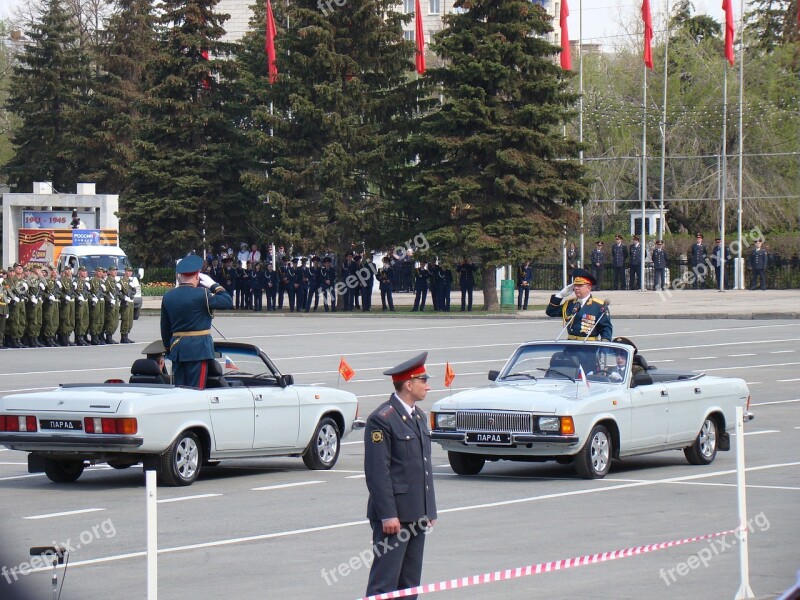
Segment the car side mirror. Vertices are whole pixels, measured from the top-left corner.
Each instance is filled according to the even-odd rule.
[[[646,371],[641,371],[634,374],[633,377],[631,387],[635,387],[643,385],[652,385],[653,381],[652,376]]]
[[[491,381],[496,381],[499,376],[500,371],[496,370],[490,370],[488,373],[488,379]]]
[[[293,375],[289,374],[281,375],[278,382],[280,387],[284,388],[294,384],[294,380]]]

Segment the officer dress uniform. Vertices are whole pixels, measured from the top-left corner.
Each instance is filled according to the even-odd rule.
[[[336,312],[336,298],[334,292],[334,284],[336,276],[336,269],[332,265],[332,258],[328,256],[323,258],[323,266],[320,272],[320,288],[322,292],[323,303],[325,312],[329,312],[328,301],[330,295],[331,312]]]
[[[381,405],[368,418],[365,431],[365,474],[369,495],[367,514],[372,530],[374,560],[370,571],[366,595],[372,595],[420,585],[426,526],[437,518],[432,467],[430,434],[425,413],[418,406],[411,409],[395,393]],[[424,363],[427,356],[427,352],[383,373],[392,376],[393,381],[404,381],[415,377],[427,379]],[[400,521],[401,529],[397,534],[383,534],[383,521],[395,518]],[[405,597],[416,598],[415,594]]]
[[[600,290],[600,283],[603,279],[603,275],[605,262],[605,256],[602,249],[602,244],[596,244],[596,248],[591,253],[590,258],[592,266],[591,271],[598,283],[596,290]]]
[[[533,268],[528,264],[519,266],[517,279],[518,287],[518,310],[527,310],[529,299],[530,288],[533,278]]]
[[[694,289],[700,289],[705,288],[705,271],[701,272],[701,264],[705,269],[705,265],[707,258],[707,250],[703,243],[703,239],[702,235],[698,234],[696,243],[691,246],[689,252],[689,264],[694,276]]]
[[[621,238],[617,238],[617,240],[611,248],[611,260],[613,272],[613,286],[614,290],[625,290],[625,273],[626,261],[628,257],[628,249],[625,245],[621,243]]]
[[[395,311],[393,300],[393,290],[395,279],[394,272],[390,265],[389,257],[384,257],[382,266],[377,275],[379,283],[379,287],[381,295],[382,309],[391,311]]]
[[[459,275],[459,285],[461,292],[461,311],[471,311],[473,302],[473,292],[475,284],[474,274],[475,270],[475,265],[464,259],[461,264],[457,265],[456,270]]]
[[[185,385],[204,389],[207,372],[207,361],[214,358],[213,339],[211,333],[211,323],[214,309],[233,309],[233,298],[221,285],[216,284],[210,289],[183,284],[164,294],[161,311],[161,336],[163,344],[168,350],[168,358],[173,362],[173,377],[175,385]],[[175,269],[178,274],[198,273],[202,265],[201,257],[192,255],[181,260]]]
[[[751,269],[751,281],[750,290],[754,290],[760,285],[761,291],[766,290],[766,278],[765,274],[767,265],[767,251],[762,247],[755,247],[748,258],[749,265]]]
[[[263,273],[267,304],[267,311],[276,311],[276,300],[279,283],[278,278],[278,273],[273,269],[271,269],[273,263],[268,263],[267,271]]]
[[[665,290],[665,272],[667,265],[667,254],[662,245],[656,245],[656,246],[652,253],[653,266],[654,270],[654,290]]]
[[[629,290],[641,289],[641,284],[640,277],[643,258],[643,248],[637,241],[631,244],[629,250]]]
[[[551,296],[550,302],[546,309],[546,314],[551,317],[561,317],[565,325],[569,323],[567,329],[568,339],[577,340],[596,340],[600,339],[609,341],[613,338],[611,316],[603,300],[594,297],[590,294],[583,304],[576,297],[565,302],[556,295]],[[574,269],[574,284],[589,283],[593,285],[596,281],[591,274],[583,269]]]
[[[428,279],[430,278],[430,274],[424,263],[419,266],[414,268],[414,277],[415,299],[412,311],[410,312],[415,312],[417,311],[424,312],[428,289]]]

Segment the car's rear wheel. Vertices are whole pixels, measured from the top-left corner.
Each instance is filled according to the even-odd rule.
[[[482,456],[464,453],[448,451],[448,459],[451,467],[456,474],[463,475],[477,475],[482,469],[485,463],[485,458]]]
[[[304,464],[310,469],[315,470],[327,470],[333,467],[338,459],[340,448],[341,437],[337,424],[330,418],[326,417],[321,419],[309,444],[302,456]]]
[[[613,450],[611,437],[607,428],[602,425],[596,425],[592,430],[586,443],[575,458],[575,466],[578,476],[587,479],[596,479],[603,478],[609,472]]]
[[[696,465],[707,465],[714,461],[718,449],[717,422],[711,417],[707,417],[702,425],[697,437],[692,445],[684,449],[685,456],[689,463]]]
[[[203,453],[202,446],[197,436],[192,431],[184,431],[175,440],[165,452],[161,455],[158,476],[163,485],[175,487],[191,485],[197,478],[201,468]]]
[[[47,459],[44,466],[44,470],[47,477],[52,481],[58,483],[70,483],[75,481],[80,478],[84,470],[85,466],[83,461],[60,461]]]

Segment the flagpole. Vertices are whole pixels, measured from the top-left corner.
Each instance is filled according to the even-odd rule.
[[[582,145],[584,140],[583,129],[584,98],[583,93],[583,64],[582,41],[582,0],[579,1],[579,42],[578,46],[579,62],[579,142],[581,146],[579,153],[579,162],[583,167],[584,159],[584,151]],[[580,205],[580,235],[579,239],[580,251],[580,265],[582,269],[584,265],[584,245],[585,235],[584,206],[582,202]]]
[[[659,213],[659,239],[663,240],[665,229],[664,204],[665,194],[665,178],[666,144],[667,110],[668,74],[668,49],[670,33],[669,25],[670,23],[669,4],[669,0],[665,0],[666,22],[666,32],[664,46],[664,64],[663,87],[662,115],[661,130],[662,139],[661,148],[660,194]]]
[[[728,67],[727,61],[723,61],[723,82],[722,127],[721,170],[720,203],[720,255],[718,258],[718,265],[720,265],[720,279],[717,283],[719,291],[724,291],[724,285],[725,271],[724,266],[725,244],[725,223],[726,183],[727,175],[726,171],[727,155],[727,74]]]
[[[743,94],[744,82],[743,78],[744,74],[744,0],[741,0],[740,7],[740,48],[739,89],[738,152],[738,184],[737,182],[738,194],[737,227],[738,243],[737,258],[734,272],[740,275],[734,278],[735,285],[738,279],[737,289],[744,290],[744,269],[742,263],[742,217],[743,209],[742,205],[743,187]]]
[[[646,208],[647,186],[647,164],[646,133],[647,119],[646,115],[647,109],[647,65],[643,65],[643,80],[642,147],[641,180],[640,192],[641,206],[641,262],[639,267],[640,271],[640,292],[646,289],[644,280],[645,272],[646,236]]]

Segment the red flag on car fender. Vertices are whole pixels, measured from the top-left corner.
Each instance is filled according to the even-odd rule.
[[[349,381],[355,374],[355,372],[345,360],[342,356],[340,362],[338,369],[339,374],[343,377],[345,381]]]
[[[569,12],[567,0],[563,0],[561,6],[560,11],[561,49],[560,59],[561,65],[564,70],[572,70],[571,57],[571,52],[569,42],[568,24],[567,21],[569,14]]]
[[[455,378],[455,373],[451,367],[448,360],[446,364],[444,379],[444,383],[446,387],[450,387]]]
[[[420,5],[420,0],[415,0],[415,27],[416,57],[416,70],[418,74],[423,75],[426,69],[424,49],[425,44],[424,39],[424,32],[422,20],[422,15]]]
[[[652,39],[653,35],[651,11],[649,0],[643,0],[642,7],[642,15],[644,23],[644,52],[643,56],[645,65],[650,69],[653,70],[652,47]]]
[[[275,43],[276,29],[270,0],[267,0],[266,21],[266,52],[268,59],[268,72],[270,84],[274,84],[277,79],[278,73],[276,61]]]

